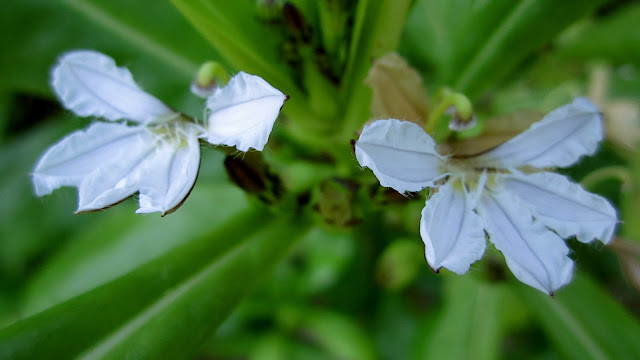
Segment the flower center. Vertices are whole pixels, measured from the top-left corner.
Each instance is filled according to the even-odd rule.
[[[188,146],[187,136],[195,131],[194,126],[192,123],[181,120],[174,120],[176,121],[164,122],[157,124],[151,125],[148,127],[151,132],[158,136],[158,141],[164,144],[169,144],[178,148]]]

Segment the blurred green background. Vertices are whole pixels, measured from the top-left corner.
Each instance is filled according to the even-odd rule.
[[[631,0],[547,0],[318,0],[237,0],[107,1],[91,0],[4,0],[0,17],[0,359],[114,358],[127,359],[640,359],[640,219],[640,165],[637,146],[640,135],[640,4]],[[562,172],[615,204],[621,220],[616,239],[608,246],[569,241],[576,264],[575,279],[552,298],[517,282],[505,267],[502,256],[493,248],[464,277],[445,272],[433,274],[424,262],[418,224],[424,196],[402,197],[380,187],[370,171],[361,171],[349,148],[349,141],[371,116],[372,92],[363,82],[374,60],[395,50],[418,71],[429,95],[446,85],[471,97],[481,123],[525,109],[542,114],[580,95],[589,95],[604,112],[607,138],[597,154]],[[76,189],[65,188],[41,199],[34,196],[28,175],[40,155],[61,137],[90,123],[61,108],[49,85],[49,70],[62,52],[83,48],[99,50],[130,69],[141,86],[174,108],[195,117],[203,117],[203,102],[187,91],[200,63],[217,60],[232,73],[243,70],[260,76],[290,96],[262,158],[257,187],[228,180],[236,165],[219,150],[204,147],[198,183],[183,207],[168,217],[134,215],[134,199],[102,212],[74,216]],[[523,126],[515,115],[507,121],[512,131]],[[482,138],[486,132],[474,131],[464,136]]]

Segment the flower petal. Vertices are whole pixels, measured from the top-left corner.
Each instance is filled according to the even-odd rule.
[[[149,131],[143,127],[134,140],[121,148],[114,160],[107,164],[99,166],[83,180],[79,187],[79,204],[77,212],[84,212],[102,209],[115,204],[123,200],[137,192],[144,178],[148,175],[150,166],[149,161],[154,158],[159,141],[159,136]]]
[[[79,116],[94,116],[112,120],[126,119],[142,123],[148,123],[155,120],[176,117],[176,113],[157,99],[144,91],[136,84],[129,70],[123,67],[117,67],[113,59],[98,52],[86,50],[79,50],[67,53],[60,58],[58,64],[52,69],[52,86],[65,107],[71,110]]]
[[[442,172],[443,158],[436,152],[434,140],[419,126],[415,123],[393,119],[379,120],[365,126],[360,137],[354,146],[357,159],[361,166],[370,168],[383,186],[392,188],[401,193],[409,191],[419,191],[426,187],[434,185],[435,181],[445,176]]]
[[[40,196],[45,195],[62,186],[74,186],[79,187],[83,180],[90,174],[100,168],[108,165],[127,155],[131,149],[141,142],[146,132],[143,127],[132,127],[120,124],[98,122],[93,124],[86,129],[72,133],[48,149],[40,159],[37,164],[32,175],[36,195]]]
[[[479,204],[479,210],[485,221],[486,229],[490,236],[490,240],[503,254],[507,264],[514,275],[522,282],[533,287],[550,294],[570,281],[572,274],[573,262],[567,256],[569,249],[561,238],[538,221],[534,221],[529,210],[519,203],[517,198],[499,188],[499,191],[485,190]]]
[[[506,189],[519,197],[523,204],[531,209],[535,218],[565,238],[575,235],[580,242],[588,242],[598,239],[607,244],[611,239],[618,221],[615,209],[606,199],[586,191],[579,185],[572,182],[564,176],[548,172],[542,172],[525,175],[521,174],[509,175],[502,175],[499,181]]]
[[[208,116],[207,132],[201,136],[212,144],[234,146],[241,151],[247,151],[251,148],[262,151],[267,141],[280,110],[287,98],[283,93],[273,87],[260,77],[240,72],[230,80],[226,87],[215,90],[214,94],[207,100],[207,108],[210,112]]]
[[[186,143],[180,144],[165,143],[157,149],[152,159],[147,162],[147,169],[139,185],[139,201],[140,207],[135,213],[142,213],[161,212],[162,216],[174,211],[179,207],[189,194],[197,177],[200,161],[200,146],[195,132],[186,135]]]
[[[474,158],[474,165],[482,167],[503,168],[515,168],[527,165],[539,168],[548,167],[564,167],[575,163],[581,156],[594,154],[599,143],[603,138],[603,129],[600,112],[592,102],[585,98],[576,98],[572,103],[561,107],[551,112],[540,121],[533,124],[529,129],[490,151]]]
[[[463,190],[461,183],[458,181],[453,184],[450,182],[440,187],[438,192],[432,195],[427,201],[422,213],[420,231],[425,247],[425,253],[426,259],[431,268],[438,271],[442,266],[460,275],[468,271],[470,264],[481,258],[485,250],[486,244],[482,220],[473,210],[475,204],[474,195]]]

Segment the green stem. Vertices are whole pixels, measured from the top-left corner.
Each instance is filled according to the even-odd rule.
[[[608,179],[614,179],[618,180],[622,182],[623,186],[632,183],[632,175],[629,170],[622,166],[610,166],[603,168],[598,169],[585,176],[580,182],[582,186],[588,189],[593,188],[596,184]]]
[[[341,93],[347,100],[341,137],[346,141],[368,120],[371,98],[371,90],[363,83],[374,59],[396,49],[404,26],[405,20],[412,2],[411,0],[381,0],[379,1],[359,1],[357,6],[355,22],[347,62]]]

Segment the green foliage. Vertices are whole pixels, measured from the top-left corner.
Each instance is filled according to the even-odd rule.
[[[0,359],[132,358],[137,359],[439,359],[633,359],[640,358],[637,278],[617,272],[619,260],[629,270],[640,261],[611,252],[607,246],[571,243],[579,270],[574,281],[552,298],[514,281],[501,256],[491,252],[465,275],[433,274],[424,263],[418,223],[424,196],[405,197],[381,188],[369,172],[361,172],[348,145],[371,115],[371,90],[363,83],[374,60],[396,50],[420,73],[431,95],[444,85],[469,97],[481,122],[523,108],[544,112],[590,89],[594,59],[608,71],[610,81],[599,104],[605,113],[605,125],[639,130],[638,117],[611,115],[608,105],[618,101],[635,104],[640,97],[639,6],[631,1],[527,0],[458,1],[238,0],[104,1],[90,0],[5,0],[0,16],[0,314]],[[199,180],[182,209],[166,217],[135,215],[132,199],[99,213],[74,215],[76,192],[68,188],[41,199],[34,196],[29,174],[41,153],[63,136],[91,121],[77,118],[57,106],[49,85],[49,70],[59,54],[82,47],[105,52],[130,69],[143,88],[181,111],[201,119],[203,103],[187,90],[202,62],[217,61],[230,73],[245,71],[261,76],[290,97],[263,153],[239,154],[224,148],[203,148]],[[623,224],[620,233],[630,245],[640,241],[637,213],[640,182],[637,147],[623,147],[614,139],[598,154],[566,172],[617,204]],[[233,164],[254,168],[266,185],[255,192],[233,177]],[[530,120],[523,115],[507,123],[519,129]],[[476,129],[466,137],[484,136]]]
[[[579,275],[566,289],[558,294],[556,299],[532,292],[517,285],[519,293],[522,298],[539,320],[543,328],[562,352],[567,359],[575,358],[588,359],[633,359],[640,356],[640,344],[637,340],[637,335],[640,331],[640,325],[632,315],[604,293],[599,287],[586,277]]]
[[[424,326],[428,329],[428,336],[419,348],[417,358],[472,359],[476,358],[489,359],[497,358],[504,324],[504,287],[493,284],[483,284],[470,277],[450,279],[444,294],[445,304],[438,319],[434,321],[430,319]]]
[[[473,98],[476,98],[508,74],[529,55],[547,42],[572,23],[588,14],[605,1],[601,0],[579,1],[564,1],[560,4],[551,0],[523,0],[519,1],[501,0],[479,3],[471,1],[456,1],[452,7],[451,2],[444,0],[424,0],[417,3],[416,8],[408,22],[406,35],[411,47],[419,61],[428,61],[434,66],[437,79],[440,83],[451,86]]]
[[[14,359],[58,356],[63,359],[76,354],[86,358],[121,358],[127,354],[136,358],[160,358],[170,354],[172,358],[188,358],[196,351],[207,334],[217,328],[261,276],[287,253],[288,249],[308,227],[307,222],[299,218],[295,227],[290,224],[291,219],[271,220],[263,209],[254,209],[239,214],[211,233],[176,249],[136,269],[113,281],[12,325],[0,332],[0,341],[3,345],[0,358]]]
[[[575,58],[605,60],[620,64],[640,61],[640,29],[637,24],[640,19],[640,6],[635,2],[620,8],[613,13],[608,15],[601,21],[586,25],[575,34],[569,34],[563,43],[561,52],[565,55]]]

